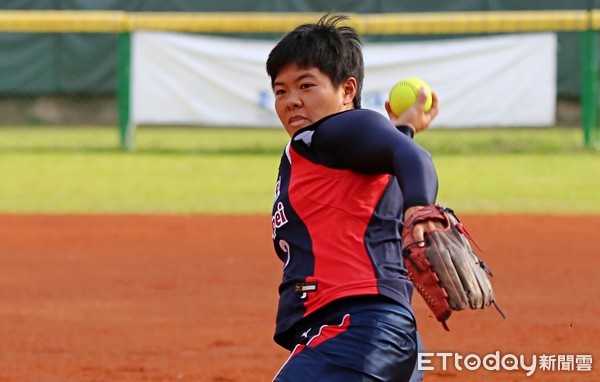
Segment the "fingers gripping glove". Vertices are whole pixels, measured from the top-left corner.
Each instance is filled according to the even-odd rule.
[[[452,210],[448,208],[436,205],[430,205],[417,210],[405,223],[402,234],[404,248],[403,252],[404,262],[415,287],[434,314],[437,320],[441,322],[445,329],[449,331],[446,321],[454,311],[462,310],[468,307],[475,309],[484,308],[493,304],[504,318],[503,312],[496,305],[492,286],[489,277],[493,275],[484,262],[477,257],[468,241],[476,244]],[[429,221],[440,221],[444,228],[435,230],[426,234],[424,242],[416,241],[412,234],[416,224]]]

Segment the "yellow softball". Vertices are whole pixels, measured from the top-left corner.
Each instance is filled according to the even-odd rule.
[[[417,77],[408,77],[397,82],[390,91],[389,100],[391,110],[396,116],[400,116],[416,102],[418,97],[418,92],[421,87],[425,87],[428,97],[426,102],[424,111],[428,112],[432,105],[432,96],[430,87],[425,81]]]

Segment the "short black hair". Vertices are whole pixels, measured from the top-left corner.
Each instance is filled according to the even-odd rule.
[[[285,66],[291,63],[295,63],[302,68],[316,67],[329,76],[334,86],[339,87],[348,77],[354,77],[357,82],[357,91],[353,103],[356,109],[361,108],[361,94],[364,75],[364,66],[362,50],[362,42],[356,30],[349,26],[344,25],[338,26],[341,21],[349,19],[344,15],[335,15],[328,13],[320,19],[317,23],[300,25],[292,31],[285,35],[271,51],[266,63],[266,70],[271,79],[272,86],[280,70]]]

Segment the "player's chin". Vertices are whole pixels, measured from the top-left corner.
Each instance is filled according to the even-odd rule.
[[[310,123],[306,122],[302,122],[304,123],[293,123],[289,124],[289,123],[284,126],[289,135],[292,136],[298,131],[301,129],[310,125]]]
[[[286,132],[287,132],[290,137],[294,137],[293,136],[298,129],[290,127],[288,124],[284,124],[284,128]]]

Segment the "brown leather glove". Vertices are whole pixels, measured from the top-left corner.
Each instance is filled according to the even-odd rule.
[[[505,317],[495,302],[494,293],[489,277],[492,273],[482,260],[477,257],[468,241],[475,243],[462,224],[451,209],[437,205],[430,205],[417,210],[406,222],[402,230],[404,264],[414,285],[436,317],[448,331],[446,321],[453,311],[462,310],[468,306],[473,309],[484,308],[492,304],[497,308],[501,315]],[[414,225],[430,220],[436,220],[442,223],[443,228],[434,230],[426,234],[424,242],[418,242],[413,238]]]

